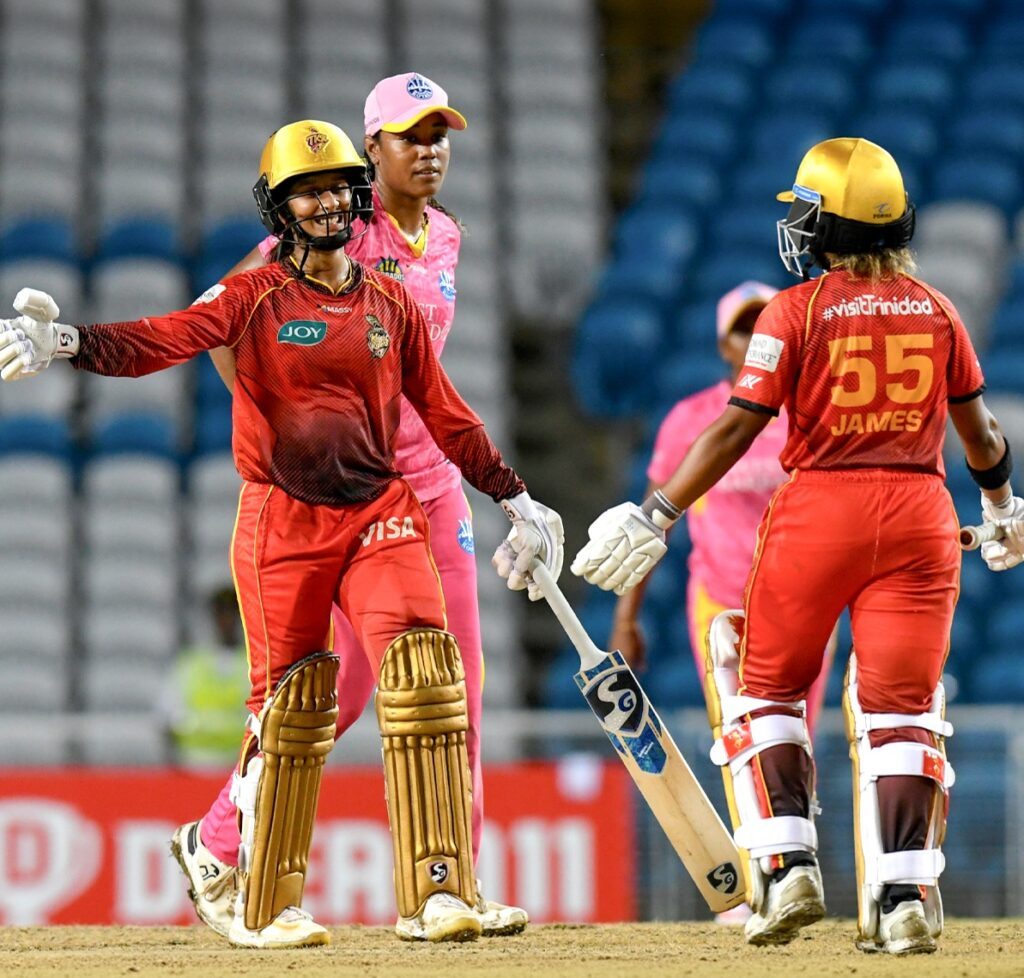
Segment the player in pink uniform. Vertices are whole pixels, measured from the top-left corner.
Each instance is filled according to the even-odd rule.
[[[784,408],[778,418],[773,418],[734,468],[687,511],[687,524],[692,546],[688,561],[687,606],[691,648],[700,676],[705,674],[708,630],[714,617],[728,609],[743,608],[744,586],[752,565],[758,527],[771,496],[786,477],[778,459],[787,440],[787,420]],[[661,423],[648,469],[648,496],[667,482],[701,431],[721,414],[729,399],[744,360],[757,317],[778,290],[759,282],[749,281],[738,285],[720,299],[715,313],[719,353],[730,368],[731,377],[679,401]],[[644,665],[645,641],[638,620],[647,578],[618,600],[609,645],[620,650],[632,664]],[[830,642],[823,671],[808,694],[807,721],[812,733],[825,693],[834,641]]]
[[[367,98],[364,113],[365,151],[373,184],[373,215],[363,234],[352,237],[345,253],[363,264],[404,284],[422,312],[435,353],[441,354],[455,315],[455,274],[461,242],[461,226],[434,200],[446,177],[450,156],[448,131],[466,129],[466,119],[448,104],[447,92],[431,80],[414,72],[380,80]],[[410,404],[402,397],[399,431],[394,447],[395,464],[422,504],[429,522],[431,548],[442,583],[450,630],[458,640],[466,676],[468,722],[467,749],[473,782],[473,858],[478,859],[483,821],[480,731],[483,672],[472,520],[459,469],[445,457]],[[240,840],[236,807],[230,800],[230,779],[202,820],[179,827],[174,841],[199,917],[220,933],[230,927],[233,904],[230,893]],[[360,717],[378,682],[349,622],[338,606],[333,607],[334,651],[340,656],[338,738]],[[477,908],[485,936],[519,934],[529,922],[526,911],[478,896]],[[278,241],[270,236],[229,272],[227,277],[274,260]],[[229,389],[234,384],[234,351],[221,349],[210,354]]]

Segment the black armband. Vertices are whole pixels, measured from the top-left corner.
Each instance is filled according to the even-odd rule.
[[[1005,451],[1001,460],[993,466],[987,469],[981,470],[974,469],[965,458],[965,463],[972,478],[981,489],[994,490],[1004,485],[1009,479],[1013,469],[1013,464],[1009,442],[1004,437]]]
[[[682,516],[683,511],[674,505],[660,490],[657,490],[643,502],[641,510],[655,526],[664,531],[673,525]]]

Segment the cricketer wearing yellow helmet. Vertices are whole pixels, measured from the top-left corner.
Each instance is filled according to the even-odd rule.
[[[988,517],[1024,515],[1024,501],[1011,495],[1009,448],[982,398],[984,381],[968,334],[950,300],[911,274],[914,218],[898,166],[886,150],[862,138],[837,138],[814,145],[802,159],[792,188],[778,196],[791,210],[778,224],[779,253],[788,270],[806,280],[776,295],[760,315],[727,408],[698,438],[674,474],[642,507],[628,502],[598,517],[572,570],[605,589],[629,590],[665,552],[664,531],[741,457],[769,419],[785,405],[790,433],[780,460],[789,477],[770,501],[762,519],[739,628],[725,616],[711,624],[713,759],[723,767],[737,842],[746,857],[747,893],[753,912],[744,931],[751,944],[784,944],[825,914],[813,805],[814,764],[805,721],[807,692],[820,670],[825,643],[842,610],[850,608],[854,649],[849,665],[844,700],[853,766],[859,908],[859,948],[896,954],[934,952],[943,925],[939,889],[948,794],[954,778],[942,745],[949,733],[941,681],[959,578],[958,523],[944,481],[942,449],[947,417],[952,417]],[[814,264],[825,273],[809,279]]]
[[[280,260],[218,283],[187,309],[130,322],[75,327],[57,323],[58,309],[52,297],[26,288],[14,299],[19,318],[0,321],[0,379],[35,375],[59,357],[78,368],[113,376],[142,376],[222,345],[236,350],[232,450],[243,482],[232,543],[232,568],[244,627],[251,685],[248,727],[233,793],[241,815],[240,890],[227,939],[239,946],[272,948],[327,944],[330,934],[300,908],[323,762],[333,744],[337,717],[337,657],[324,651],[334,602],[344,609],[378,677],[377,711],[383,741],[388,807],[394,843],[396,899],[402,918],[442,939],[472,940],[481,932],[472,856],[470,775],[465,742],[467,723],[464,675],[458,644],[450,633],[423,509],[394,466],[393,446],[403,394],[418,412],[436,442],[474,487],[500,502],[514,527],[496,556],[498,571],[513,589],[528,589],[531,561],[540,558],[556,576],[561,564],[560,519],[530,498],[521,479],[505,464],[475,413],[463,401],[436,359],[422,313],[402,284],[350,259],[341,248],[368,215],[370,196],[364,167],[346,133],[329,123],[307,119],[278,129],[266,144],[254,193],[262,220],[285,244]]]

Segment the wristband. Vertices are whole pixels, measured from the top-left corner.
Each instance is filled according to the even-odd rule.
[[[643,502],[641,509],[645,516],[658,528],[664,531],[671,527],[685,512],[676,506],[659,490],[657,490]]]
[[[999,488],[1008,481],[1013,469],[1013,465],[1009,443],[1004,436],[1005,452],[1000,461],[990,468],[982,470],[974,469],[965,458],[965,464],[973,480],[982,489],[994,490]]]

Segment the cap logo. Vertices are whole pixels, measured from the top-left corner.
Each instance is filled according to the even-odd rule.
[[[889,202],[883,202],[876,204],[874,209],[873,216],[877,218],[887,218],[891,217],[891,206]]]
[[[821,199],[821,194],[813,189],[794,183],[792,191],[796,198],[812,203],[820,203]]]
[[[305,139],[305,143],[310,153],[316,155],[325,149],[330,142],[330,138],[325,134],[313,128],[311,128]]]
[[[431,85],[421,76],[417,74],[413,74],[408,80],[406,84],[406,90],[409,95],[414,98],[422,101],[428,100],[433,96],[434,91]]]

